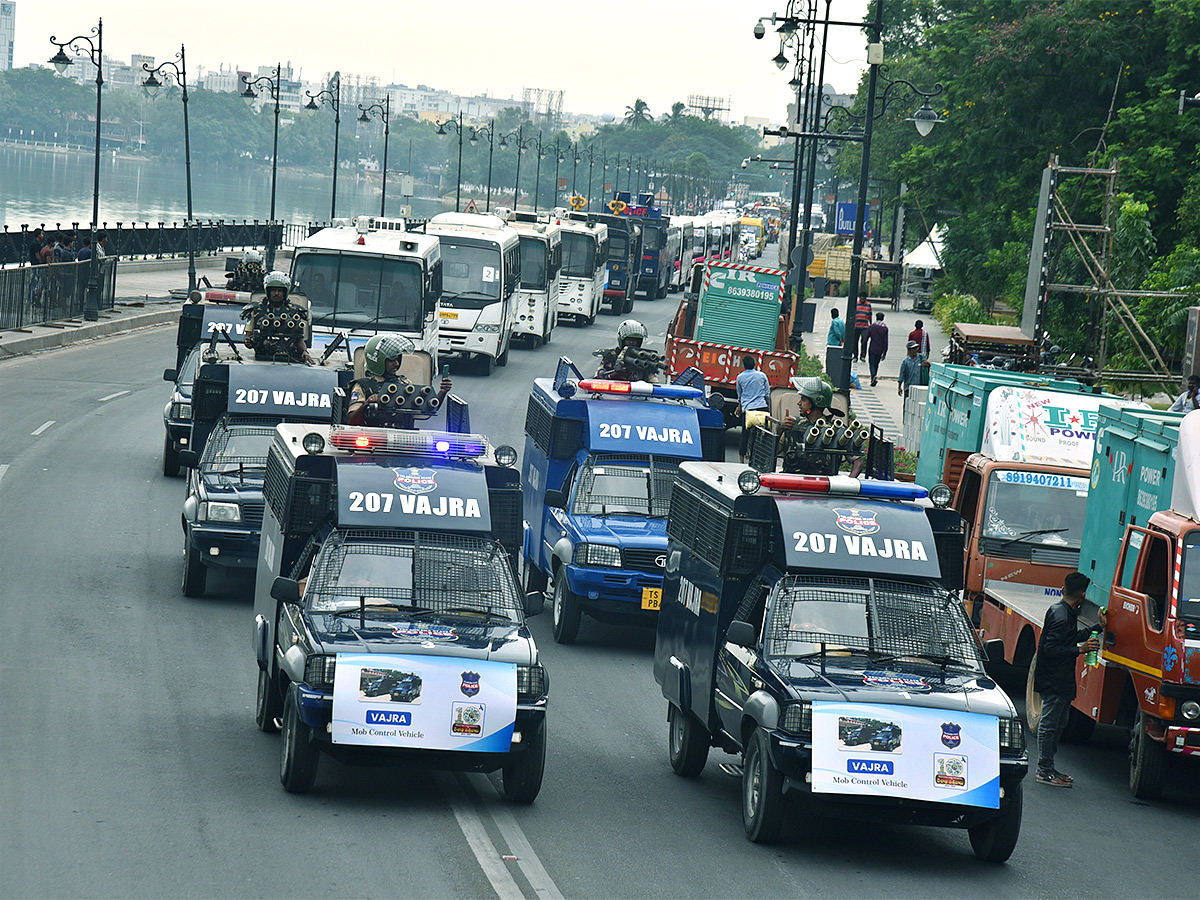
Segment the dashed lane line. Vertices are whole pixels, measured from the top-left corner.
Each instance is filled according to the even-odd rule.
[[[451,806],[458,825],[483,872],[501,900],[525,900],[524,895],[502,859],[482,820],[457,779],[453,776],[446,781],[451,785],[450,794]]]
[[[124,390],[99,398],[98,402],[105,402],[130,393],[130,390]]]
[[[55,423],[55,420],[50,420],[40,426],[31,433],[31,436],[39,436],[43,433]]]

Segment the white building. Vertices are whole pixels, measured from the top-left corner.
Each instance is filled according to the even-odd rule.
[[[10,0],[3,0],[0,4],[0,71],[8,70],[13,67],[13,51],[15,36],[16,4]]]

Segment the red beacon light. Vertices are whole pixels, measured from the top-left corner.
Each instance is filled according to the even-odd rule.
[[[759,476],[759,482],[763,488],[783,493],[834,494],[881,500],[917,500],[926,498],[929,492],[925,487],[909,483],[860,479],[845,475],[824,476],[778,473],[764,473]]]
[[[634,396],[645,396],[672,399],[705,401],[705,394],[702,389],[683,385],[659,385],[644,381],[618,381],[598,379],[584,379],[579,382],[579,388],[584,391],[601,394],[614,394]]]

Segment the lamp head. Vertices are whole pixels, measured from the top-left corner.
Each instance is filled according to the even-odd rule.
[[[66,55],[62,47],[59,47],[58,52],[48,61],[53,64],[60,75],[64,74],[67,68],[73,65],[73,60]]]
[[[315,101],[315,97],[310,97],[309,102],[303,107],[307,110],[317,110],[318,107]]]
[[[446,134],[445,125],[447,123],[438,123],[438,127],[435,133],[440,136],[444,136]]]
[[[245,91],[240,95],[247,104],[250,104],[254,102],[257,96],[253,88],[247,82]]]
[[[918,133],[923,137],[928,135],[936,124],[939,124],[942,120],[932,108],[927,99],[922,107],[910,118],[915,123]]]
[[[143,87],[149,97],[153,98],[156,96],[163,85],[157,78],[155,73],[151,72],[147,78],[143,81]]]
[[[361,123],[365,123],[369,122],[369,118],[365,109],[362,109],[358,121]]]
[[[785,54],[784,55],[782,44],[779,51],[772,61],[773,61],[779,70],[783,70],[787,65],[789,61]]]

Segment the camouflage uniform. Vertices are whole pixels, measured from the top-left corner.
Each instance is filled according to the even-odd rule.
[[[241,316],[249,320],[245,331],[244,344],[255,350],[255,358],[261,360],[287,360],[293,362],[303,362],[307,351],[305,338],[309,325],[309,315],[307,309],[288,301],[278,304],[271,304],[266,299],[245,308]],[[263,323],[270,318],[276,318],[282,315],[298,315],[302,318],[300,327],[294,331],[284,332],[267,331]]]

